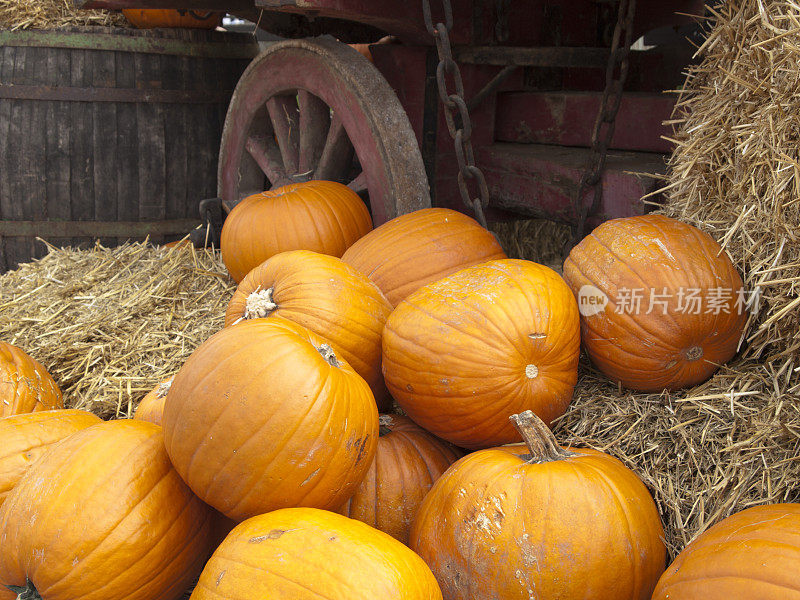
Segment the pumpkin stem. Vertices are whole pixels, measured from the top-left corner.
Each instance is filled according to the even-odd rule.
[[[522,437],[529,450],[529,463],[541,463],[555,461],[577,455],[576,454],[560,446],[549,427],[536,415],[530,409],[521,413],[512,415],[509,418]]]
[[[160,398],[164,398],[168,393],[171,387],[173,379],[169,380],[164,382],[159,383],[156,393],[156,397]]]
[[[337,367],[341,366],[331,346],[327,344],[323,344],[317,348],[317,349],[324,359],[331,365]]]
[[[391,433],[392,429],[391,430],[392,419],[391,415],[379,415],[379,437],[381,437],[390,433]]]
[[[246,301],[244,319],[267,318],[278,306],[273,300],[273,296],[274,288],[270,288],[265,290],[257,290],[249,295]]]
[[[16,600],[42,600],[33,583],[26,577],[26,586],[19,586],[5,585],[6,588],[13,592],[18,594]]]

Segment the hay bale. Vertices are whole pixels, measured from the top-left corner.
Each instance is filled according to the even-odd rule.
[[[72,0],[0,0],[0,29],[56,29],[69,26],[81,26],[130,27],[120,11],[94,10],[84,10],[76,8]]]
[[[704,385],[678,393],[640,394],[618,390],[584,363],[573,404],[560,423],[559,437],[570,443],[598,448],[618,456],[639,474],[653,491],[664,521],[669,552],[674,556],[694,537],[727,515],[752,505],[784,501],[800,501],[800,332],[800,113],[796,105],[800,87],[800,5],[780,0],[730,0],[713,9],[706,41],[698,51],[703,61],[691,68],[674,115],[676,149],[669,162],[664,213],[694,225],[714,236],[731,256],[742,274],[747,289],[761,292],[759,305],[749,319],[741,355]]]
[[[561,274],[563,269],[563,255],[564,249],[571,236],[571,230],[567,225],[543,219],[531,219],[490,223],[490,229],[495,235],[509,258],[520,258],[547,265]]]
[[[143,243],[130,243],[114,248],[106,248],[98,244],[92,250],[60,249],[51,247],[48,256],[0,276],[0,339],[21,347],[44,365],[61,386],[67,407],[88,409],[104,418],[123,418],[131,415],[142,397],[160,381],[177,371],[195,348],[223,325],[225,308],[235,288],[218,253],[185,245],[167,249]]]

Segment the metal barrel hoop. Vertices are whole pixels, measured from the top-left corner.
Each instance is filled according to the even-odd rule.
[[[483,227],[487,227],[484,211],[489,202],[489,192],[483,173],[475,164],[474,152],[471,141],[472,125],[460,70],[453,58],[449,37],[453,24],[452,8],[450,0],[440,0],[444,16],[445,22],[433,23],[430,0],[421,0],[426,29],[435,40],[439,62],[436,69],[436,79],[439,96],[443,106],[446,125],[453,140],[458,168],[457,182],[463,203],[474,212],[476,218]],[[468,179],[476,179],[478,195],[474,196],[469,192]],[[448,88],[446,75],[450,75],[455,91],[451,93]],[[460,122],[456,124],[456,114]]]

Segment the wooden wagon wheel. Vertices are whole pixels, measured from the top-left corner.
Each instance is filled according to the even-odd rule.
[[[319,38],[312,40],[288,40],[271,45],[251,63],[239,81],[229,107],[222,136],[218,174],[218,194],[229,207],[248,195],[296,181],[323,179],[339,181],[348,185],[368,200],[376,226],[395,216],[430,206],[428,184],[418,144],[407,117],[394,92],[376,68],[357,51],[331,38]]]

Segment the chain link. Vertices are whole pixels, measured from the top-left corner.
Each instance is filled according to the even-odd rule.
[[[439,61],[436,71],[436,78],[439,95],[444,108],[444,115],[448,130],[454,142],[456,158],[458,165],[458,185],[463,201],[467,207],[473,210],[476,217],[483,227],[487,227],[484,209],[488,206],[489,198],[488,188],[482,171],[475,165],[474,153],[471,140],[472,126],[459,67],[453,58],[449,37],[453,24],[452,8],[449,0],[440,0],[444,16],[444,22],[433,23],[430,0],[422,0],[423,14],[427,30],[435,40]],[[472,181],[477,193],[470,192],[468,181]],[[447,82],[448,75],[455,90],[449,91]]]
[[[602,199],[602,177],[608,149],[613,137],[617,113],[621,103],[623,90],[628,71],[628,61],[632,37],[635,12],[635,0],[620,0],[616,24],[613,35],[609,59],[606,69],[605,86],[600,106],[592,132],[590,156],[586,170],[581,178],[573,200],[577,221],[566,253],[584,237],[587,218],[598,210]],[[588,191],[593,188],[593,199],[588,203],[585,197]]]

